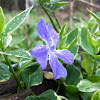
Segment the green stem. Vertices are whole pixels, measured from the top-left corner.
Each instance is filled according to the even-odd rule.
[[[56,91],[56,95],[58,93],[60,86],[60,84],[59,84]]]
[[[17,78],[18,78],[22,70],[27,66],[33,62],[32,59],[30,62],[26,64],[22,67],[21,68],[18,72],[17,74]]]
[[[94,73],[96,69],[96,64],[97,66],[96,62],[96,58],[94,56],[94,64],[93,73]]]
[[[57,23],[60,29],[61,29],[60,23],[59,22],[55,14],[55,12],[52,12],[53,16],[54,16]]]
[[[54,28],[57,32],[59,32],[54,23],[52,19],[47,11],[47,9],[43,6],[41,2],[40,3],[39,1],[40,5],[45,12],[49,18]]]
[[[19,87],[22,91],[24,89],[22,85],[20,83],[19,79],[18,79],[16,74],[9,60],[7,55],[4,55],[4,57],[10,68],[10,70],[14,78],[19,86]],[[5,49],[2,41],[1,39],[2,51],[5,52]]]

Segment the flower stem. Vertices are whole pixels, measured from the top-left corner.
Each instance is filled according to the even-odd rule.
[[[22,70],[27,66],[33,62],[32,59],[30,62],[26,64],[22,67],[21,68],[18,72],[17,74],[17,78],[18,78]]]
[[[22,91],[24,89],[19,80],[17,77],[17,76],[9,60],[7,55],[4,55],[4,57],[10,68],[11,74],[12,72],[13,77],[16,81],[19,86],[19,87]],[[2,51],[5,52],[4,43],[2,41],[1,39]]]
[[[53,16],[54,16],[57,23],[60,29],[61,29],[60,23],[59,22],[55,14],[55,12],[52,12]]]
[[[60,84],[59,84],[56,91],[56,95],[58,93],[60,86]]]
[[[96,62],[96,58],[94,56],[94,63],[93,72],[92,72],[93,74],[96,70],[97,65]]]
[[[59,32],[54,23],[52,19],[47,11],[47,10],[42,4],[40,0],[39,0],[40,2],[39,3],[42,8],[45,12],[49,18],[54,28],[57,32]]]

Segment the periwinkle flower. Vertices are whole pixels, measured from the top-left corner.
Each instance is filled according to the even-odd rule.
[[[62,60],[69,64],[70,65],[72,65],[74,61],[74,56],[70,51],[66,49],[60,50],[56,50],[57,47],[59,43],[59,34],[54,30],[50,24],[48,24],[48,27],[45,22],[42,18],[41,18],[38,24],[37,30],[38,30],[39,37],[43,40],[45,41],[46,45],[40,44],[39,44],[31,50],[31,54],[39,63],[43,71],[47,66],[47,61],[49,56],[49,63],[53,72],[54,77],[55,81],[56,79],[60,79],[62,76],[62,78],[67,76],[67,72],[66,70],[59,61],[57,57],[58,57]]]

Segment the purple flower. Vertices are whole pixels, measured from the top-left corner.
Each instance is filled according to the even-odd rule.
[[[60,50],[56,50],[57,45],[58,47],[59,41],[59,34],[54,30],[50,24],[48,24],[48,27],[46,24],[44,20],[42,19],[41,18],[38,24],[38,28],[37,26],[38,33],[41,39],[45,41],[46,45],[40,44],[39,44],[31,50],[31,54],[39,63],[43,71],[46,67],[47,65],[47,61],[49,57],[49,63],[52,69],[54,77],[54,79],[60,79],[62,76],[62,78],[67,76],[67,72],[66,70],[59,61],[57,57],[58,57],[70,65],[72,65],[74,61],[74,56],[70,51],[66,49]]]

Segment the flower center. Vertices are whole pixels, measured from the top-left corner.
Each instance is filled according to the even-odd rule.
[[[53,45],[49,47],[51,52],[54,52],[56,49],[57,48]]]

